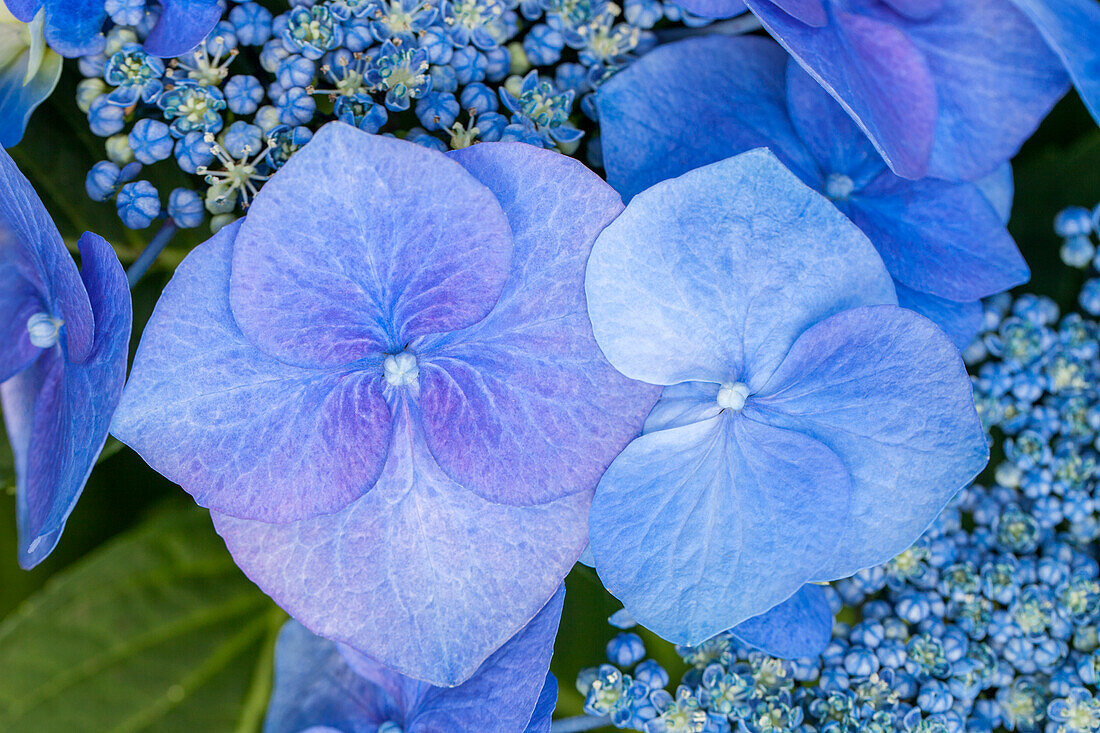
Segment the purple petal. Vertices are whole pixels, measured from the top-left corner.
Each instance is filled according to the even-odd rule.
[[[1029,280],[1030,270],[997,212],[977,187],[967,183],[954,184],[932,179],[909,181],[885,172],[852,197],[843,208],[855,224],[871,238],[894,279],[910,288],[942,298],[959,301],[971,301],[1007,290]]]
[[[221,16],[221,8],[217,0],[160,0],[162,11],[160,17],[144,42],[144,49],[152,55],[164,58],[181,56],[195,48],[213,29]]]
[[[47,313],[64,321],[63,332],[68,359],[81,362],[93,347],[94,323],[91,305],[76,266],[53,222],[32,186],[22,174],[6,151],[0,149],[0,262],[5,270],[14,267],[28,287],[38,294],[40,304]],[[5,293],[1,307],[9,313],[16,301]],[[20,300],[13,308],[18,309],[26,305]],[[10,271],[4,277],[11,278]],[[25,331],[26,320],[22,324]]]
[[[611,363],[627,376],[654,384],[670,385],[686,381],[743,381],[754,390],[764,383],[802,331],[828,315],[859,305],[896,302],[890,278],[869,241],[828,201],[804,186],[766,150],[755,150],[687,173],[677,179],[661,182],[634,198],[622,215],[599,235],[588,266],[586,289],[596,340]]]
[[[1093,0],[1012,0],[1015,6],[1032,20],[1053,51],[1059,56],[1075,85],[1081,98],[1096,120],[1100,123],[1100,6]]]
[[[819,27],[825,25],[827,21],[827,14],[821,0],[771,0],[775,5],[792,17],[805,24],[814,27]]]
[[[915,20],[927,19],[931,17],[941,10],[944,4],[945,0],[883,0],[886,4],[902,15]]]
[[[446,155],[392,138],[371,135],[336,121],[323,127],[265,186],[250,209],[234,246],[230,299],[233,315],[246,338],[272,357],[300,366],[337,366],[380,353],[397,353],[418,336],[455,330],[479,321],[493,308],[508,275],[512,246],[508,221],[491,192]]]
[[[937,114],[936,89],[932,74],[922,54],[902,30],[890,23],[862,15],[835,10],[829,24],[821,28],[807,26],[774,7],[769,0],[745,0],[773,36],[783,44],[806,70],[828,90],[856,120],[898,175],[913,178],[924,177],[933,146]]]
[[[822,557],[831,557],[847,523],[849,480],[839,458],[821,443],[798,433],[779,429],[738,416],[724,414],[716,419],[647,434],[635,440],[614,462],[599,485],[592,507],[590,537],[599,577],[638,622],[674,643],[694,645],[760,614],[788,598],[819,571]]]
[[[974,339],[982,328],[983,320],[983,307],[981,301],[969,301],[965,302],[953,301],[910,289],[899,283],[895,283],[899,304],[903,307],[913,310],[931,320],[945,332],[958,349],[965,349]]]
[[[39,10],[43,5],[45,0],[3,0],[4,4],[13,15],[22,22],[28,23],[32,21]]]
[[[81,292],[86,292],[91,303],[95,332],[93,347],[80,364],[66,360],[59,346],[44,352],[33,365],[0,386],[4,415],[16,462],[20,565],[29,569],[49,555],[57,543],[107,437],[108,428],[124,384],[131,322],[130,296],[124,272],[108,242],[88,232],[78,241],[83,265]]]
[[[788,56],[772,41],[755,37],[732,38],[715,35],[659,46],[607,82],[597,94],[601,131],[601,144],[609,183],[628,200],[655,183],[757,147],[770,147],[800,178],[810,183],[821,174],[792,127],[785,109],[783,75]],[[681,79],[684,68],[692,69],[690,84]]]
[[[529,622],[556,590],[586,544],[589,497],[585,492],[532,508],[489,503],[449,479],[436,464],[423,440],[411,404],[401,403],[388,462],[374,489],[340,512],[289,524],[269,524],[213,514],[215,525],[240,567],[275,601],[314,632],[346,644],[406,675],[442,686],[466,681],[497,648]]]
[[[833,615],[822,586],[809,584],[802,586],[794,595],[768,611],[744,622],[731,629],[731,633],[742,641],[772,656],[788,659],[816,657],[825,649],[832,637]]]
[[[592,335],[583,288],[585,265],[597,234],[623,209],[618,194],[583,165],[564,156],[518,143],[492,143],[454,152],[453,157],[492,190],[511,222],[515,245],[511,274],[496,308],[484,320],[433,345],[429,339],[422,360],[420,405],[428,447],[448,477],[492,502],[535,505],[577,492],[592,492],[609,463],[640,430],[645,416],[658,397],[658,389],[623,377],[604,359]]]
[[[824,561],[815,580],[833,580],[888,560],[912,544],[956,492],[982,470],[989,458],[985,436],[974,408],[970,380],[957,350],[931,321],[901,307],[883,306],[857,308],[835,315],[805,331],[746,414],[817,439],[839,455],[852,478],[852,505],[840,549],[831,561]]]
[[[237,327],[229,308],[230,263],[239,223],[226,227],[187,257],[163,292],[142,337],[129,382],[111,431],[136,451],[156,470],[185,488],[202,505],[227,514],[270,521],[287,521],[343,508],[370,489],[380,472],[390,436],[390,410],[382,396],[380,359],[373,370],[349,371],[300,368],[271,358],[249,343]]]

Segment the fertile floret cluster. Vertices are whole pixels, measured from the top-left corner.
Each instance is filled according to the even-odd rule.
[[[1100,405],[1099,278],[1091,277],[1080,291],[1081,311],[1062,315],[1053,300],[1033,295],[999,296],[987,302],[985,331],[967,351],[979,412],[1002,459],[994,460],[991,481],[966,487],[916,543],[891,561],[832,584],[828,591],[836,617],[832,642],[818,659],[782,660],[757,652],[729,632],[696,646],[676,648],[689,669],[673,694],[666,689],[670,675],[646,654],[639,637],[625,630],[608,645],[608,664],[582,672],[577,682],[590,716],[605,717],[616,727],[659,733],[910,731],[951,733],[997,731],[1080,733],[1100,730],[1100,588],[1095,544],[1100,534]],[[1092,268],[1099,217],[1085,209],[1068,209],[1057,218],[1056,229],[1065,240],[1064,260],[1075,267]],[[619,613],[611,621],[621,629],[631,626]]]
[[[658,23],[699,25],[710,21],[691,17],[670,1],[630,0],[622,7],[606,0],[327,0],[295,3],[278,16],[258,2],[231,3],[221,22],[195,50],[162,62],[141,47],[151,23],[114,26],[101,53],[81,57],[78,102],[95,134],[106,139],[107,158],[88,173],[87,192],[96,201],[114,200],[124,225],[142,229],[165,215],[179,227],[197,227],[212,216],[215,230],[245,211],[262,183],[323,124],[336,118],[368,132],[392,134],[438,150],[457,149],[482,141],[517,140],[600,161],[593,135],[583,149],[585,130],[595,129],[594,89],[657,40],[651,29]],[[187,187],[176,188],[163,200],[151,182],[137,179],[144,167],[164,161],[195,177]]]

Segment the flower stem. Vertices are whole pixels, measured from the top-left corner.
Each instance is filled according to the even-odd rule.
[[[131,290],[148,270],[172,239],[178,229],[177,225],[169,218],[149,243],[127,270],[127,279]]]
[[[610,720],[607,716],[597,717],[582,715],[553,721],[551,729],[551,733],[576,733],[582,731],[592,730],[610,725]]]

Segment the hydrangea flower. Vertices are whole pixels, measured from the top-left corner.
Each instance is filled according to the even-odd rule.
[[[42,19],[26,23],[16,19],[0,2],[0,146],[7,148],[15,146],[22,138],[31,114],[54,90],[61,74],[62,58],[45,46]]]
[[[805,184],[825,195],[872,240],[894,280],[900,304],[918,311],[942,327],[961,349],[967,346],[983,325],[981,299],[1025,282],[1030,272],[997,211],[977,185],[930,179],[912,181],[894,175],[859,128],[818,84],[775,44],[764,38],[714,36],[686,40],[656,49],[608,82],[598,93],[604,161],[609,181],[627,199],[654,183],[756,147],[768,146]],[[1004,186],[1011,198],[1011,173],[990,183]],[[686,81],[680,71],[686,67],[694,71]],[[729,114],[730,104],[736,104],[737,115]],[[664,115],[665,109],[676,109],[676,115]]]
[[[83,267],[79,273],[56,228],[34,190],[7,153],[0,148],[0,325],[0,403],[15,462],[19,563],[27,570],[42,561],[55,547],[105,441],[111,417],[123,388],[131,323],[130,297],[125,275],[110,245],[96,234],[86,233],[78,240]]]
[[[742,13],[747,5],[772,35],[853,115],[897,175],[913,179],[928,176],[958,180],[975,180],[992,172],[1002,162],[1012,157],[1068,87],[1065,70],[1033,23],[1015,5],[1051,6],[1046,0],[679,0],[690,12],[712,17],[726,17]],[[1079,44],[1088,44],[1097,34],[1087,26]]]
[[[63,56],[70,58],[99,52],[103,49],[105,41],[102,31],[109,15],[109,5],[100,0],[2,0],[17,19],[30,23],[41,12],[44,25],[45,39],[49,46]],[[147,12],[151,7],[160,14],[144,42],[145,49],[152,55],[164,58],[181,55],[198,45],[220,19],[221,9],[217,0],[158,0],[152,4],[145,2]],[[126,17],[110,18],[114,22],[127,25],[135,24],[135,19],[130,16],[129,8],[119,9]]]
[[[767,150],[754,150],[660,183],[633,198],[625,210],[597,239],[587,270],[586,289],[596,341],[612,364],[630,378],[665,387],[642,432],[615,460],[600,481],[590,515],[590,542],[599,576],[639,622],[676,643],[694,644],[771,609],[810,582],[841,578],[891,558],[914,541],[952,495],[984,466],[989,454],[962,360],[945,335],[923,316],[898,307],[891,280],[869,241],[834,206],[799,182]]]
[[[351,646],[404,674],[436,684],[459,684],[545,604],[584,548],[587,512],[595,485],[611,460],[639,430],[658,390],[622,377],[602,358],[588,324],[583,291],[584,266],[596,235],[622,208],[617,193],[576,161],[525,145],[499,143],[443,154],[337,123],[327,125],[265,184],[242,222],[228,226],[189,256],[167,287],[146,329],[114,427],[114,433],[208,508],[240,567],[285,609],[314,632]]]
[[[293,620],[282,628],[276,646],[274,686],[263,733],[298,733],[304,730],[332,730],[350,733],[366,730],[400,733],[435,733],[439,731],[480,730],[504,733],[548,733],[557,695],[557,682],[548,671],[564,598],[562,588],[533,620],[482,664],[471,678],[457,687],[438,687],[401,675],[347,647],[318,637]]]

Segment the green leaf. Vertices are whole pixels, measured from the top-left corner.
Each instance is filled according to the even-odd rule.
[[[240,573],[212,528],[206,512],[194,506],[174,503],[54,577],[0,625],[0,731],[44,731],[132,733],[138,731],[258,731],[270,690],[274,637],[286,616]]]

